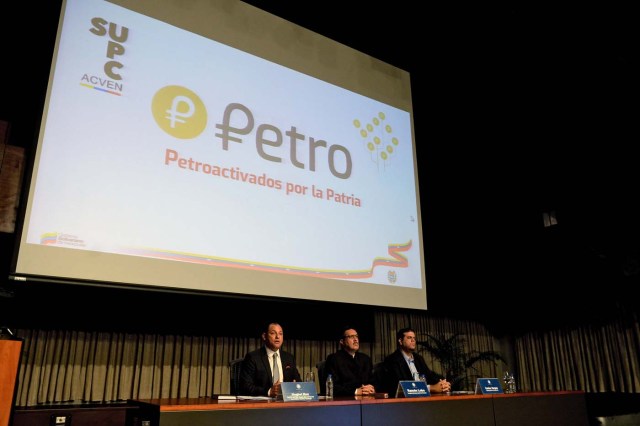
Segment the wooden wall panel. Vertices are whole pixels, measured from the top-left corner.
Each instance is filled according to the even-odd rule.
[[[22,345],[22,340],[0,340],[0,426],[8,426],[14,395]]]
[[[0,232],[14,233],[15,228],[17,210],[20,197],[21,184],[24,170],[24,161],[25,157],[23,148],[4,144],[0,146],[3,153],[0,163]]]

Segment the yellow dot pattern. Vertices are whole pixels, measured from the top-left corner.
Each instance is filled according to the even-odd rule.
[[[384,112],[379,112],[376,116],[372,117],[369,122],[363,121],[359,119],[353,119],[353,125],[358,131],[363,141],[366,150],[372,154],[372,161],[378,164],[385,163],[392,158],[400,143],[399,139],[393,135],[393,128],[391,124],[385,123],[386,115]]]

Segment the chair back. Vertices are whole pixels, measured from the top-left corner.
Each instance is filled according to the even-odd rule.
[[[377,362],[373,367],[372,381],[376,389],[376,392],[389,392],[389,385],[387,382],[387,376],[385,368],[384,362]]]
[[[325,360],[318,362],[316,365],[318,381],[319,381],[320,393],[321,395],[325,395],[326,391],[326,383],[327,375],[325,366],[326,362]]]
[[[229,363],[230,373],[230,394],[235,396],[239,395],[240,389],[240,379],[241,367],[243,358],[232,359]]]

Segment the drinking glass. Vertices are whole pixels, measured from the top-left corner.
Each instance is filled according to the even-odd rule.
[[[305,382],[314,382],[315,384],[315,374],[313,371],[309,371],[305,373]]]

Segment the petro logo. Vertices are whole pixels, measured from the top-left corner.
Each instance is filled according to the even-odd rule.
[[[339,179],[349,179],[352,172],[352,159],[349,151],[344,145],[332,144],[324,139],[308,136],[300,130],[298,126],[291,125],[287,131],[269,123],[257,123],[250,108],[240,103],[228,103],[222,115],[222,122],[214,125],[218,131],[214,136],[221,139],[221,148],[226,151],[234,149],[235,144],[244,144],[244,136],[250,135],[255,141],[256,154],[265,161],[282,164],[287,158],[290,166],[315,172],[318,162],[325,160],[330,172]],[[182,86],[172,85],[164,87],[157,91],[152,100],[152,114],[157,124],[168,134],[176,138],[185,139],[195,138],[202,133],[207,125],[207,110],[201,99],[192,91]]]
[[[205,129],[207,122],[207,113],[204,104],[198,95],[189,89],[181,86],[173,85],[161,88],[154,96],[152,102],[152,113],[155,120],[159,127],[171,136],[181,139],[191,139],[197,137]]]

